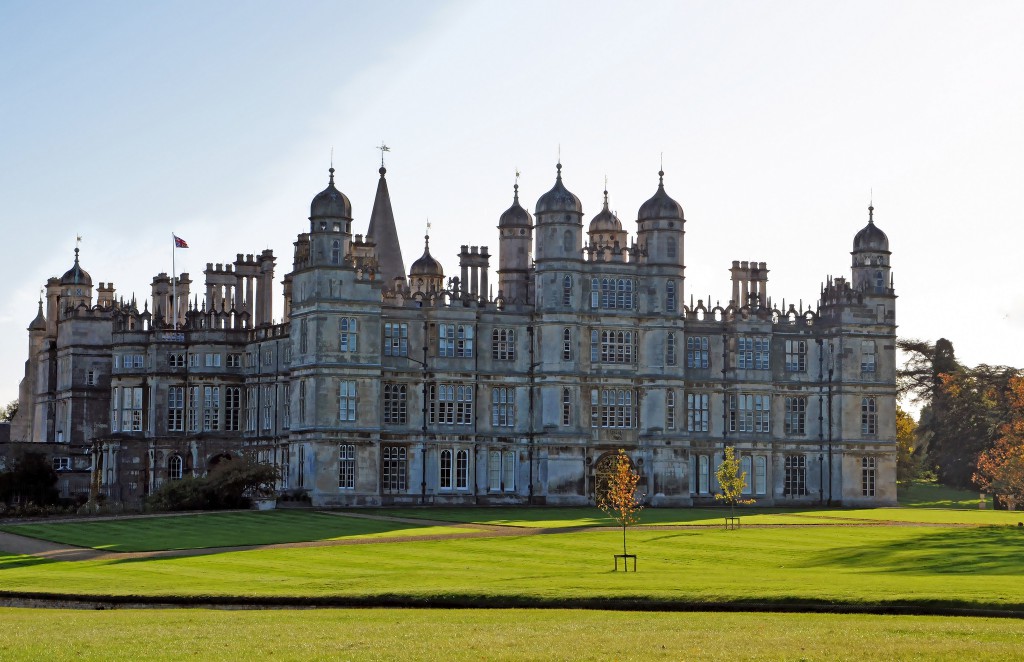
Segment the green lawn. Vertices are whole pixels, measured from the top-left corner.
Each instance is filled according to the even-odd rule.
[[[919,659],[978,660],[1019,658],[1024,642],[1024,630],[1015,622],[1000,619],[806,614],[616,612],[548,610],[374,610],[263,611],[168,610],[72,611],[0,609],[0,659],[16,661],[55,660],[231,660],[254,659],[279,660],[338,659],[383,660],[692,660],[868,660]]]
[[[631,550],[639,555],[639,573],[612,573],[611,555],[621,549],[621,535],[614,531],[562,532],[554,530],[541,535],[287,549],[263,549],[190,557],[66,562],[0,554],[3,590],[127,596],[274,596],[372,599],[397,604],[482,604],[495,599],[507,605],[573,606],[590,600],[593,607],[637,600],[682,603],[779,601],[787,603],[956,606],[1006,609],[1024,612],[1024,532],[1016,527],[819,527],[742,529],[699,528],[633,531],[629,535]]]
[[[900,505],[915,508],[940,508],[979,509],[979,491],[960,490],[942,485],[933,480],[916,480],[900,488],[898,498]],[[990,496],[986,500],[986,509],[992,509],[992,500]]]
[[[238,546],[251,546],[291,542],[425,535],[431,534],[465,532],[462,528],[426,526],[346,517],[341,514],[288,510],[280,511],[208,513],[190,515],[51,523],[20,524],[0,526],[0,530],[73,545],[122,552]]]

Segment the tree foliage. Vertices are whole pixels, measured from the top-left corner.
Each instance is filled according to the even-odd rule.
[[[14,462],[10,470],[0,474],[0,501],[9,504],[16,501],[42,506],[56,504],[59,500],[59,493],[55,486],[59,478],[44,453],[30,451],[22,454]]]
[[[19,409],[19,400],[15,399],[10,402],[0,410],[0,422],[9,422],[13,421]]]
[[[920,458],[917,452],[917,423],[912,416],[901,408],[897,406],[896,415],[897,472],[897,482],[905,483],[919,476]]]
[[[611,472],[608,474],[605,488],[598,496],[598,507],[617,522],[622,527],[623,535],[623,554],[626,554],[626,529],[637,522],[639,514],[643,508],[641,495],[636,494],[640,476],[633,469],[629,458],[623,449],[619,449],[614,459]]]
[[[724,451],[724,459],[715,473],[722,493],[715,493],[715,499],[723,501],[730,506],[730,512],[734,515],[736,505],[754,503],[754,499],[742,499],[742,492],[746,485],[747,476],[746,472],[741,471],[740,462],[733,447],[727,446]]]
[[[148,500],[149,506],[156,510],[178,511],[183,510],[208,510],[242,508],[248,507],[252,498],[268,497],[276,493],[275,483],[280,477],[279,469],[270,465],[250,462],[242,458],[221,461],[212,468],[205,477],[197,478],[187,477],[180,480],[167,480]]]
[[[1005,497],[1009,497],[1018,502],[1024,500],[1024,378],[1014,377],[1009,380],[1007,398],[1007,420],[999,426],[996,439],[993,445],[979,453],[977,460],[977,468],[973,475],[974,482],[984,491]]]

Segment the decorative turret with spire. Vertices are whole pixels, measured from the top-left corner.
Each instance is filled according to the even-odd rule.
[[[366,238],[375,244],[379,276],[389,286],[393,284],[396,278],[404,280],[405,272],[404,262],[385,175],[387,170],[383,165],[378,169],[380,174]]]

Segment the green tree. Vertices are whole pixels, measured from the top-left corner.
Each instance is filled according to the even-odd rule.
[[[747,473],[741,470],[739,458],[735,454],[733,446],[727,446],[724,451],[724,459],[716,471],[716,475],[721,491],[715,494],[715,499],[725,502],[730,508],[730,516],[735,518],[735,509],[737,505],[754,503],[754,499],[742,499],[742,493],[746,485]]]
[[[636,523],[640,512],[643,508],[641,496],[637,494],[637,487],[640,476],[633,469],[629,458],[623,449],[619,449],[603,490],[598,496],[598,507],[617,522],[622,527],[623,539],[623,555],[627,554],[627,544],[626,535],[627,527]]]
[[[19,400],[15,399],[10,402],[0,410],[0,421],[7,422],[13,421],[13,420],[17,413],[19,408]]]
[[[24,452],[13,464],[11,470],[0,475],[0,500],[8,504],[16,500],[41,505],[52,505],[58,503],[60,494],[55,486],[59,478],[44,453],[36,452]]]

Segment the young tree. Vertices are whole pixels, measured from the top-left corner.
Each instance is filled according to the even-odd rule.
[[[732,446],[726,446],[723,460],[716,472],[716,476],[722,491],[715,494],[715,499],[723,501],[730,506],[730,517],[735,518],[735,505],[755,503],[753,499],[742,499],[742,493],[746,483],[746,472],[740,471],[740,463]]]
[[[608,515],[617,521],[622,528],[623,534],[623,555],[627,554],[626,537],[626,528],[636,523],[639,513],[643,507],[641,500],[642,496],[637,495],[636,491],[640,476],[632,468],[630,460],[623,449],[619,449],[610,472],[607,477],[607,483],[603,492],[598,495],[598,507]]]

